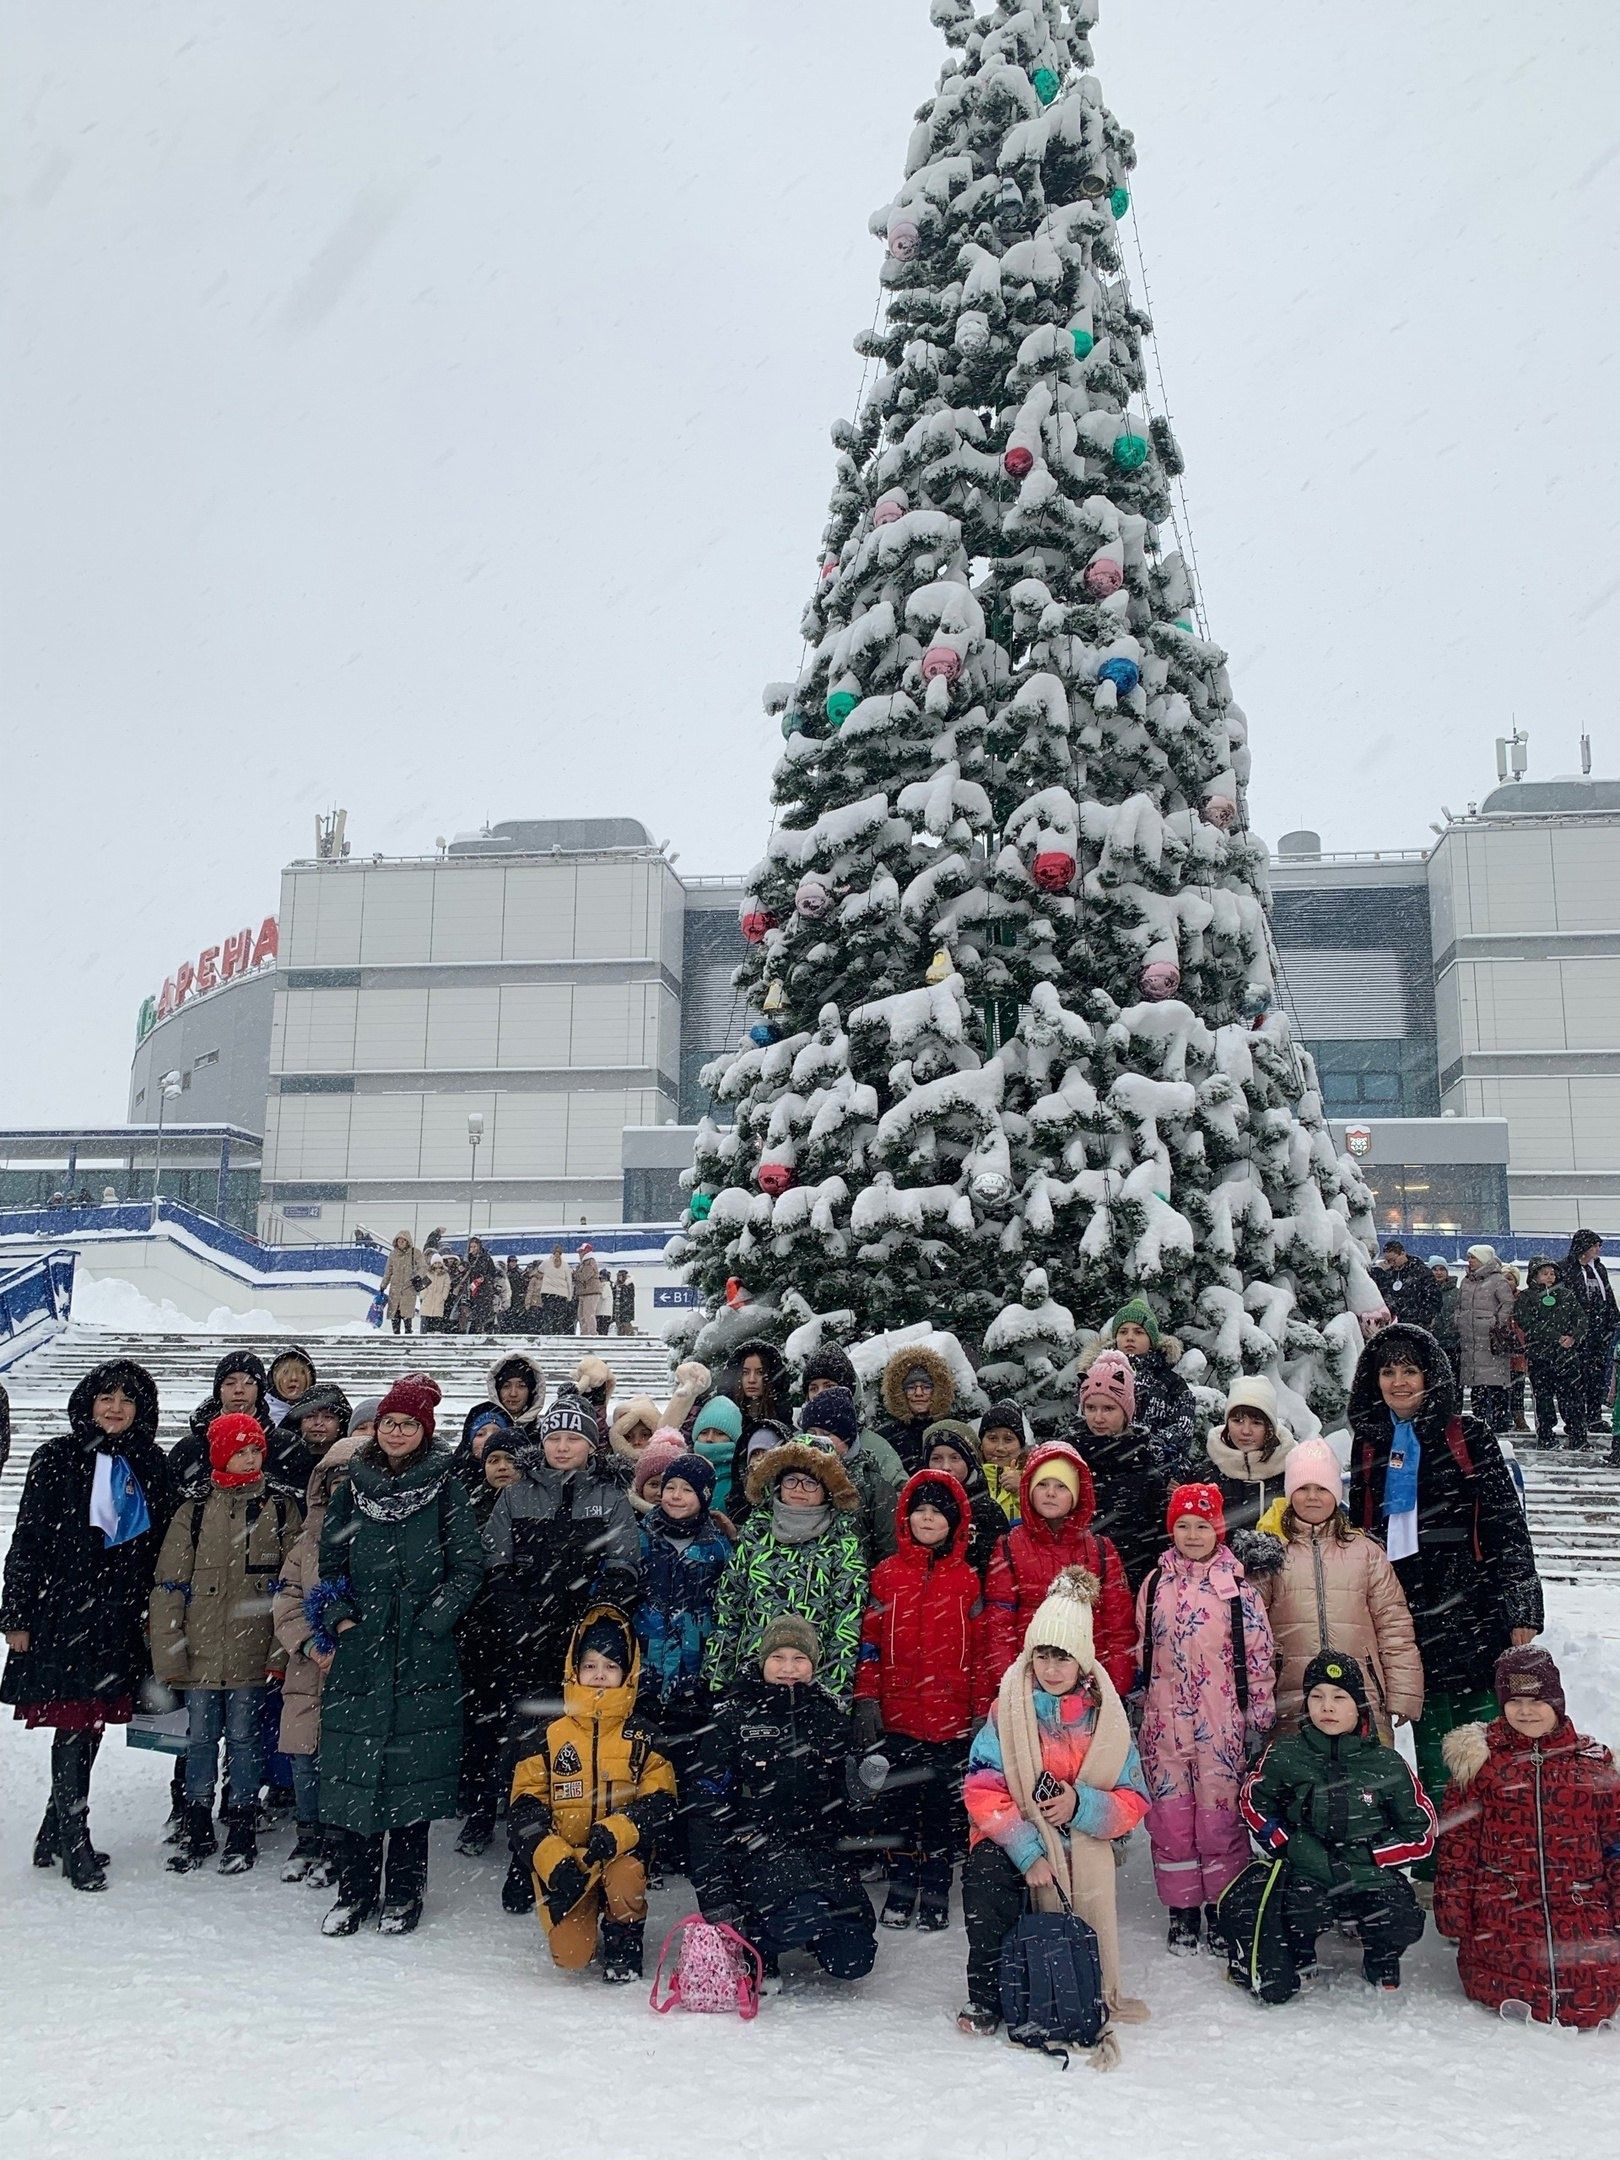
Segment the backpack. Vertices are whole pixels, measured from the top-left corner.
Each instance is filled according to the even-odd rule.
[[[650,2006],[661,2015],[676,2007],[699,2013],[736,2013],[744,2022],[757,2017],[763,1966],[759,1951],[733,1927],[723,1923],[710,1923],[694,1912],[671,1927],[662,1944],[649,1997]],[[660,2003],[658,1996],[666,1959],[678,1935],[680,1939],[676,1965],[669,1979],[667,1997]]]
[[[1234,1686],[1240,1715],[1246,1719],[1249,1702],[1246,1639],[1241,1596],[1235,1594],[1229,1601],[1229,1606]],[[1155,1602],[1162,1571],[1155,1567],[1148,1579],[1144,1611],[1142,1666],[1142,1683],[1144,1690],[1151,1683],[1154,1651],[1153,1626]]]
[[[1025,1912],[1002,1942],[999,1973],[1001,2008],[1010,2041],[1056,2058],[1067,2070],[1070,2047],[1098,2048],[1108,2031],[1109,2013],[1104,1994],[1097,1938],[1090,1925],[1067,1909],[1057,1913]]]

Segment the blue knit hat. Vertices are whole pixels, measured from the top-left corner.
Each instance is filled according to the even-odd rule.
[[[741,1438],[743,1426],[741,1407],[727,1397],[717,1394],[699,1410],[693,1426],[692,1436],[693,1442],[706,1433],[717,1433],[733,1444]]]
[[[716,1483],[716,1474],[713,1466],[697,1453],[683,1453],[667,1465],[663,1472],[663,1483],[665,1490],[672,1480],[680,1480],[689,1486],[697,1495],[701,1508],[707,1510],[711,1503]]]
[[[799,1429],[806,1434],[826,1435],[840,1441],[848,1448],[854,1446],[859,1436],[859,1414],[852,1394],[846,1388],[834,1386],[823,1389],[800,1410],[797,1421]]]

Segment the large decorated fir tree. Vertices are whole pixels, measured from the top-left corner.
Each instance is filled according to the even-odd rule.
[[[1177,444],[1148,399],[1143,348],[1153,329],[1126,278],[1121,248],[1135,149],[1089,73],[1097,0],[932,0],[950,55],[915,126],[898,195],[874,216],[886,306],[859,346],[879,371],[855,421],[836,427],[837,471],[798,680],[766,694],[784,735],[771,836],[743,912],[749,1038],[705,1077],[725,1115],[702,1124],[676,1259],[722,1316],[728,1284],[749,1330],[784,1336],[817,1320],[848,1338],[924,1321],[954,1330],[1000,1383],[1049,1414],[1077,1332],[1141,1289],[1217,1380],[1267,1370],[1330,1417],[1378,1294],[1367,1269],[1367,1192],[1331,1147],[1313,1069],[1279,1003],[1264,844],[1248,830],[1246,728],[1171,529]]]

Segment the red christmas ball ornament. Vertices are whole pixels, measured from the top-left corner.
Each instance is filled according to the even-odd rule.
[[[1024,445],[1013,445],[1005,452],[1003,460],[1004,468],[1015,479],[1022,479],[1032,470],[1035,462],[1033,453]]]
[[[795,1172],[785,1163],[767,1161],[761,1164],[757,1173],[757,1182],[761,1191],[774,1198],[784,1194],[795,1183]]]
[[[923,654],[919,669],[924,680],[943,679],[948,683],[955,683],[962,671],[962,656],[952,647],[940,643],[928,648]]]
[[[727,1307],[735,1311],[750,1302],[749,1294],[739,1278],[727,1278],[724,1295]]]
[[[1112,556],[1098,555],[1088,565],[1084,574],[1084,582],[1087,589],[1093,596],[1100,599],[1109,597],[1120,589],[1125,581],[1122,566]]]
[[[820,582],[825,583],[833,581],[838,573],[838,562],[836,557],[830,556],[824,559],[820,567]]]
[[[1065,892],[1072,883],[1077,867],[1076,858],[1068,852],[1059,850],[1047,850],[1036,854],[1032,864],[1032,876],[1035,883],[1041,890],[1053,893]]]
[[[761,943],[770,930],[776,926],[776,918],[768,912],[755,906],[744,908],[739,917],[739,926],[746,943],[755,944]]]

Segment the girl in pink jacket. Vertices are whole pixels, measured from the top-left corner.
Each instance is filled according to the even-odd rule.
[[[1221,1492],[1216,1485],[1192,1484],[1175,1487],[1166,1513],[1171,1547],[1143,1583],[1138,1598],[1139,1659],[1146,1690],[1138,1745],[1151,1799],[1147,1819],[1157,1892],[1170,1914],[1168,1946],[1173,1955],[1197,1952],[1203,1923],[1213,1932],[1216,1899],[1249,1862],[1249,1838],[1238,1813],[1238,1794],[1250,1759],[1274,1719],[1274,1649],[1265,1607],[1226,1544]]]

